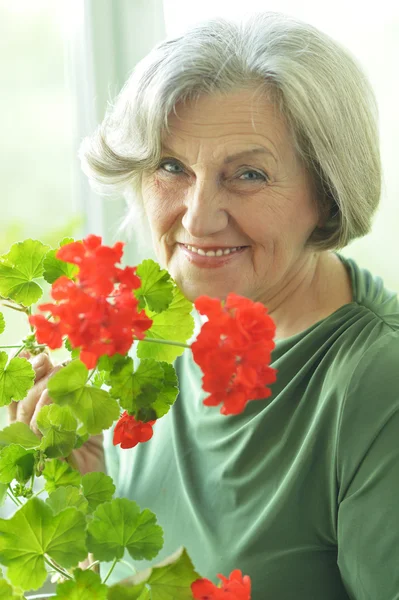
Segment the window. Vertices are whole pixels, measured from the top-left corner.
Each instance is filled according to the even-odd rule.
[[[0,114],[3,118],[0,175],[2,183],[0,233],[0,254],[6,253],[12,243],[30,237],[54,245],[65,236],[80,237],[83,221],[74,191],[78,172],[73,93],[69,81],[67,62],[69,40],[81,23],[79,6],[80,2],[57,0],[8,0],[0,3],[0,66],[1,74]],[[6,320],[6,328],[1,337],[1,345],[14,344],[28,333],[26,319],[15,311],[0,306]],[[0,427],[5,423],[5,409],[0,410]]]

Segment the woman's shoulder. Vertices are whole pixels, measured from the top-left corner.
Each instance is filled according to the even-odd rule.
[[[399,329],[394,329],[377,337],[368,347],[363,347],[362,353],[358,356],[355,364],[352,363],[352,370],[346,384],[346,389],[341,406],[340,417],[338,425],[338,459],[341,463],[346,465],[346,471],[354,473],[356,469],[383,431],[394,431],[388,424],[394,419],[398,422],[399,410]],[[387,451],[397,445],[397,440],[399,436],[399,427],[396,427],[394,436],[386,441]]]
[[[353,258],[346,257],[337,253],[337,255],[347,269],[352,285],[353,301],[365,315],[367,313],[370,319],[382,324],[386,324],[387,330],[399,331],[399,298],[397,292],[388,288],[385,284],[382,277],[373,273],[368,269],[360,266]]]

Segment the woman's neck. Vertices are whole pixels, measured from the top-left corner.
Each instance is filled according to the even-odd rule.
[[[276,324],[276,334],[275,339],[284,339],[300,333],[319,321],[327,317],[346,304],[352,302],[353,298],[352,287],[349,274],[345,266],[335,254],[329,251],[325,251],[314,255],[314,260],[310,260],[296,279],[291,284],[276,307],[268,312]]]

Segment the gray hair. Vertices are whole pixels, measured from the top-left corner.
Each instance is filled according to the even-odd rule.
[[[307,243],[318,251],[345,247],[351,240],[368,234],[381,194],[381,166],[378,124],[378,108],[373,89],[357,59],[342,45],[315,27],[290,16],[274,12],[253,13],[239,22],[216,18],[191,26],[182,35],[161,41],[137,64],[115,101],[108,106],[105,118],[92,135],[84,139],[79,152],[83,171],[89,178],[92,188],[103,196],[124,195],[130,208],[122,225],[123,231],[131,230],[132,222],[144,214],[141,193],[142,173],[155,169],[161,158],[161,143],[164,132],[168,132],[168,116],[174,111],[177,103],[198,98],[203,94],[221,93],[226,94],[252,88],[261,91],[285,120],[291,134],[295,151],[312,177],[320,212],[325,218],[322,227],[315,228]]]

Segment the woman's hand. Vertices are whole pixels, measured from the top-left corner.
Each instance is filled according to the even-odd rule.
[[[44,352],[32,358],[31,362],[36,374],[34,386],[28,392],[27,397],[18,402],[12,402],[8,408],[10,424],[17,421],[25,422],[32,430],[37,435],[41,437],[41,433],[37,426],[37,415],[42,407],[52,403],[47,388],[48,379],[66,365],[53,365],[49,356]],[[73,466],[79,470],[82,475],[89,472],[96,471],[100,471],[105,472],[105,464],[103,446],[103,435],[101,434],[92,437],[78,449],[71,452],[71,459]],[[30,352],[24,351],[19,354],[20,357],[31,359]]]

